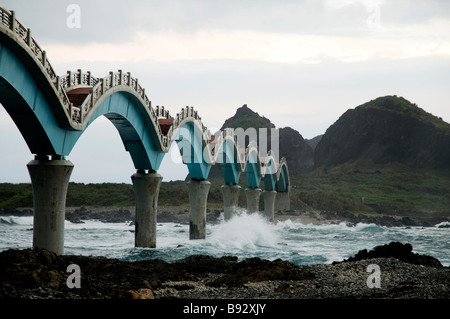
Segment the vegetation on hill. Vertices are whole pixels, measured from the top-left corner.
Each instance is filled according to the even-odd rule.
[[[241,128],[245,130],[249,128],[265,128],[269,129],[271,128],[275,128],[275,125],[271,123],[271,121],[263,116],[261,116],[256,112],[252,111],[245,103],[242,107],[238,108],[234,116],[226,120],[225,121],[221,129],[222,131],[226,128]]]
[[[392,96],[388,96],[380,97],[374,100],[372,100],[360,106],[361,109],[372,109],[387,110],[401,114],[408,115],[418,119],[422,122],[427,122],[432,124],[450,134],[450,124],[443,121],[443,119],[425,111],[414,103],[412,103],[404,98],[394,95]]]
[[[444,170],[420,168],[411,168],[399,163],[375,164],[370,160],[358,160],[349,162],[327,169],[321,168],[307,174],[297,174],[291,177],[293,201],[299,200],[318,210],[342,212],[388,213],[411,212],[435,212],[450,213],[450,169]]]

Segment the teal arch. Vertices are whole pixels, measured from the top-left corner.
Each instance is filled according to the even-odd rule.
[[[277,165],[273,157],[269,156],[268,160],[265,165],[264,182],[264,187],[266,191],[270,191],[275,190],[276,186],[277,178]]]
[[[245,169],[245,173],[247,178],[247,183],[248,187],[253,188],[258,188],[260,185],[261,177],[261,173],[260,168],[261,168],[259,156],[256,148],[254,148],[249,146],[248,153],[246,161]]]
[[[288,192],[289,190],[290,185],[289,174],[286,162],[282,162],[280,168],[279,175],[275,187],[276,185],[275,190],[278,192]]]
[[[173,136],[173,140],[177,143],[183,162],[188,167],[189,174],[192,179],[205,180],[207,179],[211,168],[211,164],[212,164],[207,142],[203,137],[203,131],[199,124],[192,118],[187,118],[176,129]]]
[[[15,53],[3,43],[0,43],[0,102],[5,108],[15,123],[25,140],[32,154],[43,155],[52,155],[63,154],[65,130],[60,127],[52,107],[52,104],[44,93],[48,88],[33,71],[26,67],[24,63],[29,61],[22,62]]]
[[[237,148],[236,144],[233,139],[226,138],[223,142],[219,149],[219,153],[215,163],[220,163],[225,184],[234,185],[238,184],[241,173],[241,161],[239,157],[239,152]]]
[[[91,123],[102,115],[109,119],[118,131],[124,144],[125,150],[129,152],[136,169],[153,170],[158,170],[165,154],[161,149],[158,138],[158,134],[148,114],[139,100],[131,93],[126,90],[122,91],[116,89],[114,92],[104,97],[95,110],[83,131],[71,131],[67,130],[65,133],[65,145],[64,154],[70,154],[77,141]]]

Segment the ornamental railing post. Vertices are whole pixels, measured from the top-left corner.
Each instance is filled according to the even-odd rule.
[[[91,110],[94,106],[94,91],[92,90],[90,90],[91,100]]]
[[[114,85],[114,73],[111,71],[109,72],[110,76],[110,87],[112,88]]]
[[[16,19],[15,18],[15,11],[11,10],[11,14],[10,29],[11,31],[15,32]]]
[[[46,65],[46,51],[44,51],[46,50],[42,51],[42,64],[45,69]]]
[[[68,82],[67,87],[70,87],[72,84],[72,71],[67,71],[68,75]]]
[[[77,83],[75,84],[81,85],[82,83],[82,71],[83,70],[79,69],[77,71],[77,79],[76,77]]]
[[[31,30],[29,27],[27,30],[27,39],[26,37],[27,44],[30,48],[31,46],[31,38],[32,40],[31,34]]]

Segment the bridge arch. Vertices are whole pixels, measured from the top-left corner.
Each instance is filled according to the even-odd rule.
[[[166,135],[167,137],[169,147],[174,141],[177,145],[184,164],[187,166],[191,179],[202,180],[207,180],[211,167],[214,163],[214,161],[210,147],[211,134],[202,123],[196,111],[191,107],[185,107],[176,116],[171,125]]]
[[[159,135],[154,123],[151,119],[148,112],[144,112],[144,107],[142,102],[133,91],[124,86],[119,86],[112,89],[108,90],[97,99],[92,107],[92,111],[87,114],[83,122],[83,131],[66,130],[65,146],[64,153],[69,155],[79,138],[94,121],[101,116],[105,116],[115,127],[118,131],[125,148],[129,153],[136,169],[143,170],[150,170],[154,171],[158,170],[161,162],[165,154],[161,146]],[[92,100],[92,92],[86,96],[81,108],[83,108],[87,100]],[[75,94],[70,92],[78,90],[82,90],[82,88],[77,88],[68,92],[70,97],[75,100]]]
[[[275,186],[275,190],[278,192],[289,192],[290,186],[290,180],[288,167],[286,159],[283,157],[280,161],[278,165],[278,168],[276,173],[277,177],[277,181]]]
[[[239,148],[234,134],[234,130],[230,128],[226,128],[210,143],[213,145],[214,159],[215,165],[220,165],[225,184],[228,185],[238,185],[241,174],[244,170],[245,165],[244,161],[245,154],[243,154]]]
[[[266,157],[264,162],[263,165],[264,171],[263,169],[264,181],[264,187],[266,191],[271,191],[275,190],[276,183],[278,178],[277,171],[277,163],[274,158],[271,154],[271,152],[270,151],[267,157]]]
[[[245,175],[246,173],[248,187],[253,188],[257,188],[260,186],[261,176],[261,164],[259,155],[256,142],[251,140],[246,150],[245,161]]]

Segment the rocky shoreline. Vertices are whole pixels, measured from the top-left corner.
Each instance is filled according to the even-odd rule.
[[[298,266],[286,261],[279,260],[271,261],[255,258],[251,258],[240,261],[231,256],[216,258],[209,256],[197,255],[173,262],[167,262],[160,260],[150,260],[129,262],[106,258],[68,255],[58,256],[46,250],[8,250],[0,253],[0,298],[23,299],[168,299],[176,298],[201,299],[331,299],[339,298],[350,299],[396,298],[405,299],[450,299],[450,267],[443,267],[436,258],[412,253],[412,245],[391,242],[389,245],[380,246],[370,251],[360,251],[354,258],[329,264]],[[67,271],[68,266],[74,264],[80,267],[79,288],[75,286],[71,271]],[[378,277],[368,269],[368,265],[377,265],[379,269]],[[379,287],[370,287],[372,280],[379,281]]]
[[[364,249],[348,260],[325,264],[298,266],[286,261],[278,260],[273,261],[251,258],[240,261],[235,257],[191,256],[185,259],[172,262],[153,260],[129,262],[101,257],[76,256],[68,255],[58,256],[46,250],[8,250],[0,253],[0,299],[24,300],[45,299],[80,299],[84,300],[101,299],[212,299],[216,300],[229,299],[351,299],[450,299],[450,267],[445,267],[435,258],[412,253],[412,246],[408,244],[392,243],[368,251]],[[324,224],[345,222],[351,224],[362,222],[388,226],[434,226],[449,219],[444,214],[372,215],[306,211],[276,212],[275,219],[279,221],[290,219],[294,222]],[[81,223],[85,220],[96,219],[106,222],[134,221],[134,207],[114,208],[75,207],[66,209],[66,219],[75,223]],[[189,223],[189,213],[187,208],[173,207],[159,207],[158,222]],[[69,288],[67,284],[70,273],[66,268],[73,263],[80,267],[81,288]],[[371,273],[368,265],[377,265],[379,269],[379,287],[369,288],[368,281]],[[30,216],[33,212],[28,208],[0,210],[0,215]],[[208,208],[207,221],[211,224],[220,220],[221,210]]]
[[[450,215],[445,213],[429,212],[394,212],[383,214],[354,214],[346,212],[337,212],[319,211],[308,208],[300,210],[281,211],[275,212],[275,221],[283,221],[288,219],[305,224],[327,224],[344,222],[348,224],[354,225],[358,223],[373,223],[381,226],[394,227],[409,227],[413,226],[426,227],[432,227],[443,222],[450,222]],[[81,223],[85,220],[95,219],[104,222],[117,223],[134,221],[135,207],[67,207],[65,219],[74,223]],[[189,211],[187,207],[175,207],[165,206],[163,207],[158,207],[158,222],[171,222],[185,224],[189,224]],[[0,216],[32,216],[33,212],[32,208],[0,208]],[[207,223],[213,223],[218,222],[222,211],[219,209],[207,208]]]

